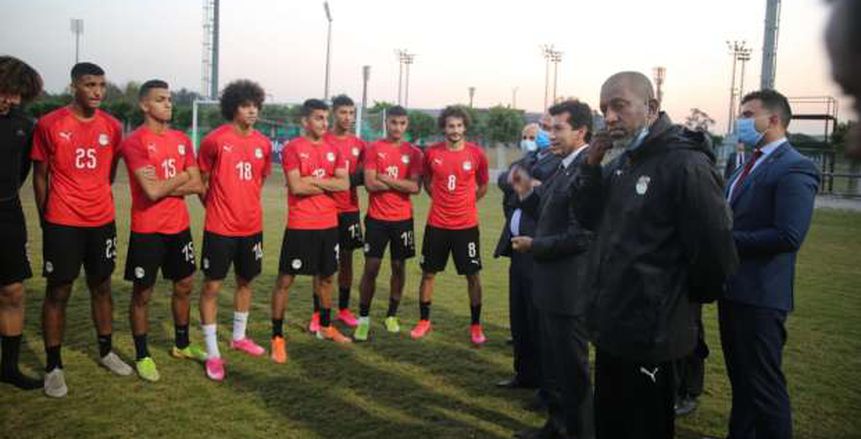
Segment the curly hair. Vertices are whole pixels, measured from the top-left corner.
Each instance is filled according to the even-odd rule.
[[[447,119],[450,117],[458,118],[462,120],[464,125],[464,128],[469,129],[471,123],[471,119],[468,112],[461,106],[448,106],[441,112],[438,118],[438,127],[441,129],[445,129]]]
[[[21,96],[22,103],[28,103],[37,97],[42,92],[43,84],[43,80],[37,71],[24,62],[16,58],[9,56],[0,56],[0,93],[9,94],[17,94]]]
[[[252,104],[261,110],[265,97],[265,92],[261,86],[255,82],[245,79],[230,82],[222,92],[220,99],[220,110],[224,119],[229,121],[233,119],[238,108],[243,105]]]

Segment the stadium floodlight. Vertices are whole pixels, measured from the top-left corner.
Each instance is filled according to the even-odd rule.
[[[325,77],[325,82],[323,99],[329,101],[330,79],[330,66],[331,44],[331,38],[332,24],[333,20],[328,1],[324,1],[323,5],[328,23],[327,37],[326,54]]]

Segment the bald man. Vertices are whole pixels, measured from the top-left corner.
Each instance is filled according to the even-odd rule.
[[[592,276],[592,302],[586,315],[596,354],[595,387],[596,434],[597,438],[672,438],[674,434],[674,403],[676,388],[672,363],[694,351],[697,333],[694,311],[697,303],[717,299],[727,276],[738,264],[732,239],[730,216],[708,136],[674,124],[660,109],[649,79],[639,72],[621,72],[610,77],[601,88],[600,105],[607,126],[593,137],[587,159],[581,165],[578,195],[573,203],[580,221],[597,235],[593,245]],[[602,167],[603,157],[612,148],[622,153]]]
[[[835,0],[833,4],[832,13],[827,26],[825,35],[826,45],[831,61],[833,79],[840,85],[844,91],[855,99],[854,106],[856,117],[861,117],[861,2],[854,0]],[[854,132],[850,133],[847,155],[856,159],[861,159],[861,125],[856,123]]]

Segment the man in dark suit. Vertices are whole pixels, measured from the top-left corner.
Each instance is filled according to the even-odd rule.
[[[734,174],[737,169],[743,167],[748,157],[743,143],[739,142],[736,147],[736,150],[728,156],[724,171],[724,180],[728,181],[730,177]]]
[[[577,438],[594,438],[594,416],[588,357],[588,345],[582,322],[586,294],[582,286],[585,282],[586,254],[592,234],[580,226],[575,216],[572,201],[580,163],[584,160],[592,130],[592,112],[587,104],[576,101],[566,101],[549,108],[553,121],[551,129],[552,148],[562,159],[557,172],[542,184],[538,184],[522,172],[513,178],[513,185],[523,211],[538,219],[534,237],[520,236],[512,238],[512,248],[517,252],[529,253],[534,257],[533,276],[533,301],[538,310],[541,339],[542,389],[547,397],[549,418],[542,428],[517,433],[519,437],[540,438],[572,437]]]
[[[537,311],[532,301],[533,267],[532,255],[528,253],[512,252],[510,239],[515,236],[534,236],[536,220],[533,216],[517,207],[517,197],[512,186],[512,178],[522,172],[537,181],[544,181],[558,169],[561,158],[544,147],[529,152],[512,164],[509,170],[498,177],[498,186],[503,192],[503,210],[507,218],[493,257],[505,256],[511,258],[509,270],[509,305],[510,325],[513,342],[514,354],[513,364],[515,375],[511,378],[498,382],[497,386],[507,388],[534,388],[540,385],[539,335]],[[530,136],[537,137],[539,130],[537,124],[529,124],[524,129],[524,137]]]
[[[747,94],[742,100],[741,115],[736,126],[740,140],[754,149],[748,162],[729,179],[726,195],[734,215],[733,236],[741,263],[737,273],[728,279],[725,296],[719,303],[719,321],[723,351],[733,394],[728,438],[790,438],[792,434],[791,409],[781,364],[786,335],[785,323],[788,314],[793,308],[793,285],[796,257],[810,224],[819,177],[814,163],[800,154],[786,141],[786,130],[792,116],[790,107],[785,97],[772,89]]]

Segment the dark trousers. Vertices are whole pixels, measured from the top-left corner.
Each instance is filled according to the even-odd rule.
[[[784,375],[781,368],[783,347],[786,340],[785,324],[787,313],[783,311],[742,304],[724,300],[719,303],[719,322],[721,339],[726,366],[732,389],[732,407],[730,416],[729,439],[764,438],[792,438],[791,408]]]
[[[547,401],[550,421],[558,431],[576,438],[594,438],[594,406],[588,359],[588,345],[585,333],[580,320],[572,316],[551,313],[541,310],[539,316],[542,343],[541,348],[542,382],[541,389]]]
[[[705,360],[709,355],[709,350],[705,341],[705,337],[700,305],[695,308],[695,316],[698,331],[697,338],[697,345],[692,353],[678,361],[676,367],[676,371],[678,378],[677,396],[680,398],[697,398],[703,393],[704,383]]]
[[[676,380],[673,361],[655,364],[647,364],[629,361],[611,355],[598,348],[596,354],[595,391],[596,437],[600,439],[672,439],[674,435]]]
[[[531,255],[513,252],[509,269],[509,305],[510,325],[513,342],[514,354],[514,369],[517,380],[526,385],[533,386],[538,386],[541,381],[538,314],[532,299],[532,269],[533,261]]]

